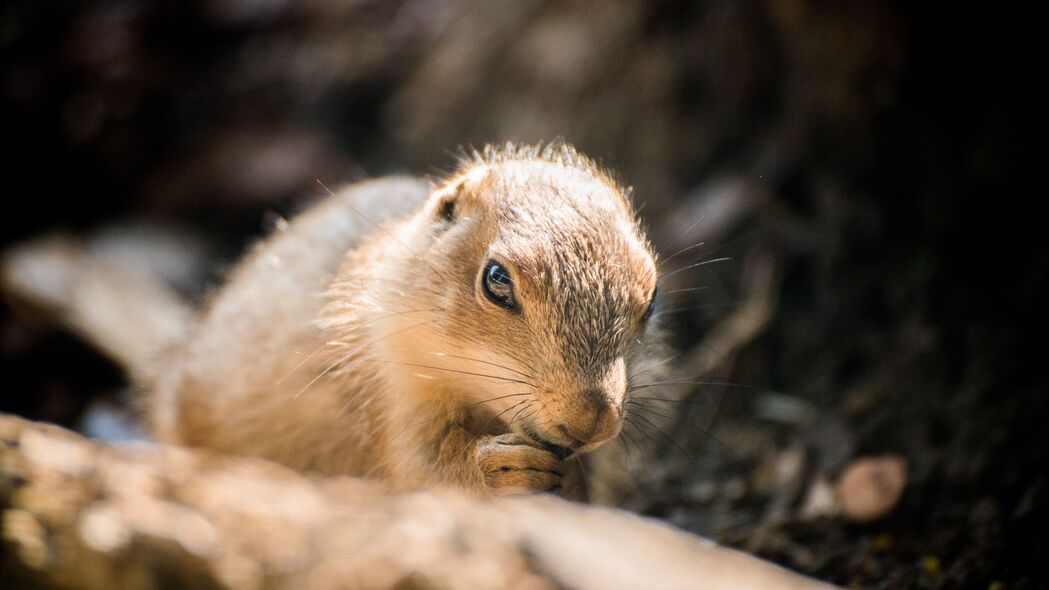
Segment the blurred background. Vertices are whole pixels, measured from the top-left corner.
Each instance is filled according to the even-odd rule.
[[[639,427],[621,444],[646,459],[607,500],[841,585],[876,588],[1045,588],[1046,482],[1042,467],[1049,405],[1041,337],[1049,262],[1035,203],[1045,162],[1043,101],[1035,91],[1045,80],[1033,14],[978,2],[769,1],[337,0],[7,1],[0,8],[0,112],[3,172],[0,247],[60,229],[88,237],[96,248],[129,249],[190,297],[201,301],[250,243],[332,185],[389,173],[440,174],[454,168],[457,150],[492,142],[564,139],[611,168],[631,187],[649,236],[666,261],[662,320],[670,332],[678,373],[709,383],[665,390],[655,408],[673,419],[659,428]],[[98,434],[125,405],[125,377],[103,355],[16,300],[0,301],[0,409]],[[866,516],[842,508],[842,494],[864,495],[870,487],[902,488],[902,498]]]

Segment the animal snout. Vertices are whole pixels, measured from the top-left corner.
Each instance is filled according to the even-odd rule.
[[[602,389],[588,389],[578,394],[577,403],[571,404],[570,411],[566,412],[556,427],[557,432],[566,439],[570,448],[576,449],[590,444],[604,441],[615,435],[618,431],[620,418],[618,410],[614,407],[609,397]]]

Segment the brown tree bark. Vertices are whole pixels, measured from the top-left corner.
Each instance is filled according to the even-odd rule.
[[[378,482],[351,478],[312,479],[270,463],[246,458],[224,457],[187,449],[144,444],[120,447],[95,444],[63,429],[0,415],[0,504],[6,574],[0,579],[46,587],[139,589],[169,587],[253,589],[266,588],[607,588],[816,588],[827,587],[746,555],[620,511],[577,505],[552,497],[479,499],[451,490],[405,494],[390,493]]]

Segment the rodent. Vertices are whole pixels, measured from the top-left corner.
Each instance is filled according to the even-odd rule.
[[[386,178],[350,185],[282,225],[238,264],[201,313],[195,326],[148,370],[141,370],[148,426],[157,440],[267,458],[304,471],[380,478],[397,490],[449,485],[494,494],[558,491],[569,476],[566,459],[595,449],[620,433],[630,378],[654,362],[659,338],[651,317],[657,279],[655,257],[636,220],[628,194],[608,173],[564,143],[543,147],[509,145],[472,154],[451,176],[433,183],[413,178]]]

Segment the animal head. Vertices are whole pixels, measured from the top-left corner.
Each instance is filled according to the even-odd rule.
[[[625,192],[593,163],[563,144],[544,149],[509,147],[474,155],[456,175],[438,185],[414,223],[427,225],[426,239],[412,246],[425,262],[408,271],[426,276],[410,282],[428,285],[413,306],[435,305],[441,311],[423,333],[405,334],[395,346],[415,350],[415,366],[435,366],[433,354],[440,355],[441,370],[416,372],[447,385],[448,395],[466,393],[472,406],[538,442],[567,451],[588,451],[615,436],[621,428],[629,379],[654,336],[651,320],[657,273],[652,253],[639,228]]]

